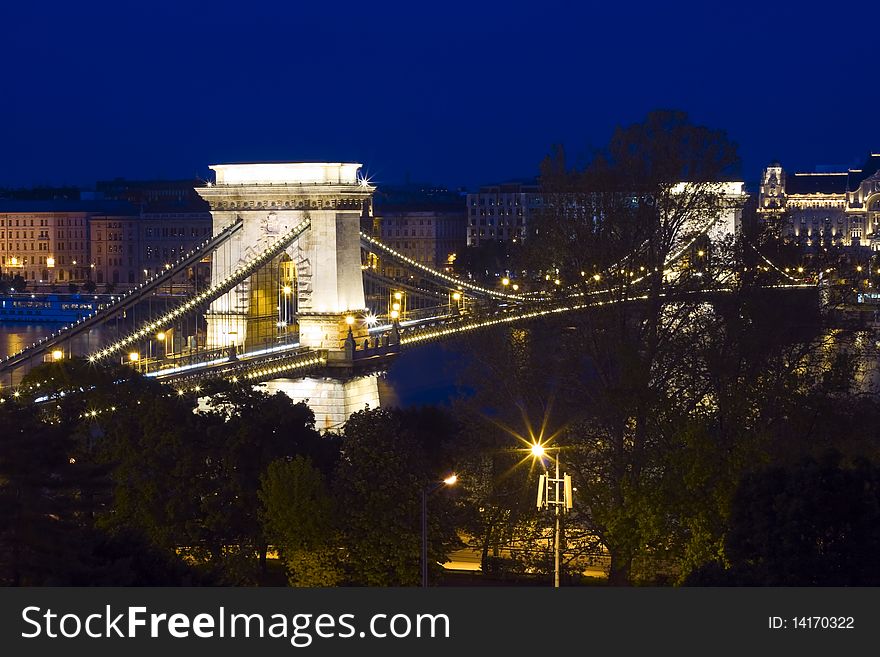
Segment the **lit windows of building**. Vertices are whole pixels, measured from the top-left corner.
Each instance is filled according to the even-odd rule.
[[[807,225],[836,225],[836,233],[824,229],[821,238],[835,245],[858,247],[880,250],[880,153],[871,153],[860,168],[787,174],[779,163],[774,162],[763,171],[758,202],[759,213],[766,217],[788,215],[789,221],[785,222],[781,237],[796,244],[804,233]],[[817,234],[808,245],[819,246],[822,240]]]

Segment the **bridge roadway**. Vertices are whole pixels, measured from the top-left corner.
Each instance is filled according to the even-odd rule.
[[[147,376],[178,387],[196,386],[201,381],[214,378],[257,383],[277,378],[291,378],[314,374],[340,378],[383,369],[404,350],[424,343],[450,339],[471,332],[573,312],[625,303],[639,302],[648,298],[648,294],[640,293],[612,298],[608,291],[556,299],[503,305],[479,314],[450,313],[447,307],[439,308],[436,315],[371,328],[369,338],[358,344],[350,339],[341,350],[318,350],[302,347],[296,343],[246,353],[218,352],[206,355],[203,361],[148,372]],[[704,298],[732,293],[733,289],[725,287],[710,290],[698,289],[675,293],[675,299],[687,300],[697,296]],[[772,289],[800,290],[815,289],[815,285],[794,283],[767,286]]]

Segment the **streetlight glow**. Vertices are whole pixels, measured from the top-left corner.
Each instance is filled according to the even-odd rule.
[[[508,286],[510,283],[510,279],[506,277],[504,278],[502,278],[501,282],[503,286]]]
[[[454,485],[457,481],[457,475],[453,474],[444,479],[443,483],[449,486]]]
[[[140,356],[138,352],[129,352],[129,360],[132,362],[136,362],[139,360]]]
[[[53,360],[57,361],[62,359],[63,357],[63,352],[60,350],[55,350],[52,352],[52,356]]]
[[[289,285],[284,285],[282,289],[283,294],[288,295],[292,294],[292,287]]]
[[[536,443],[531,446],[531,454],[535,457],[540,458],[544,456],[546,452],[545,448],[540,444]]]
[[[156,338],[158,341],[162,341],[164,342],[166,338],[166,333],[163,331],[161,331],[156,334]]]
[[[346,323],[348,326],[352,326],[354,324],[355,320],[354,316],[350,315],[347,315],[345,319]]]

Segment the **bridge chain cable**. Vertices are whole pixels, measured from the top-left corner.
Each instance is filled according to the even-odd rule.
[[[512,300],[522,300],[527,298],[522,295],[504,293],[482,287],[435,270],[406,256],[368,234],[361,232],[361,243],[368,250],[379,250],[400,264],[412,267],[424,273],[428,276],[443,281],[445,285],[450,285],[457,289],[467,289],[476,293],[497,298]]]
[[[108,346],[94,352],[87,357],[90,362],[105,358],[118,351],[144,338],[173,321],[213,301],[223,294],[227,293],[286,249],[310,227],[311,222],[310,218],[306,218],[278,238],[262,251],[239,265],[222,279],[186,301],[160,316],[150,320],[148,324],[126,335]]]

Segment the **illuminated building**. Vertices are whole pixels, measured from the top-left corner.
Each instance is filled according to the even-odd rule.
[[[498,241],[520,241],[525,235],[530,217],[542,207],[542,197],[536,184],[512,183],[480,187],[479,193],[467,194],[467,246],[478,246],[482,243]]]
[[[133,216],[92,216],[91,221],[91,256],[93,279],[98,284],[112,284],[119,289],[126,289],[157,273],[208,237],[212,228],[212,220],[207,203],[198,196],[194,188],[206,185],[203,181],[189,180],[128,181],[122,178],[111,181],[99,181],[95,188],[104,196],[129,203],[135,212]],[[210,275],[210,263],[201,263],[175,279],[175,283],[184,283],[188,280],[207,279]]]
[[[92,267],[92,280],[100,285],[110,283],[118,289],[126,289],[157,273],[167,265],[194,248],[208,237],[212,223],[209,212],[199,213],[146,213],[138,215],[98,215],[90,217],[90,248]],[[200,276],[204,279],[210,276],[210,265],[200,263],[195,270],[186,272],[187,279]]]
[[[410,185],[401,187],[385,186],[374,197],[372,233],[385,244],[415,261],[428,267],[441,271],[450,270],[458,256],[466,246],[466,220],[464,197],[459,193],[428,185]],[[404,271],[396,264],[382,262],[380,268],[383,275],[395,278],[403,277]]]
[[[52,200],[0,200],[0,268],[5,275],[21,275],[31,287],[54,284],[83,283],[90,275],[89,258],[89,220],[93,215],[121,209],[128,204],[72,199]]]
[[[862,167],[842,171],[786,173],[780,163],[774,163],[764,169],[759,194],[759,212],[767,218],[776,217],[779,222],[780,234],[787,241],[806,247],[819,247],[838,246],[880,250],[880,153],[871,153]]]

